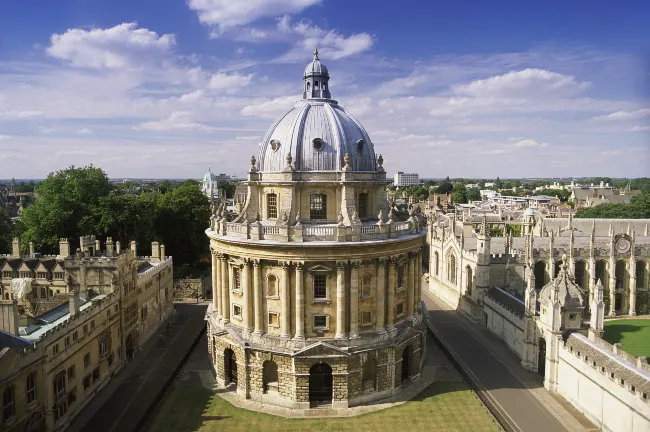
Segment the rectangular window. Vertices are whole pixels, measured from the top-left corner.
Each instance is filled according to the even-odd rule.
[[[65,347],[68,347],[70,344],[70,336],[67,336],[65,339],[65,343],[64,341]]]
[[[53,345],[52,349],[53,355],[59,354],[58,353],[59,351],[59,347],[58,342],[57,344]]]
[[[75,404],[76,402],[76,389],[75,387],[68,395],[68,405],[71,406]]]
[[[327,316],[325,315],[315,315],[314,318],[314,328],[318,329],[322,329],[327,328]]]
[[[325,194],[311,194],[310,197],[310,220],[327,220],[326,198],[327,198]]]
[[[100,339],[99,344],[99,348],[100,356],[105,356],[108,352],[108,336],[105,336]]]
[[[276,313],[270,312],[268,315],[268,325],[271,327],[279,327],[279,317],[278,313]]]
[[[313,281],[314,299],[327,299],[326,279],[326,275],[317,274],[313,276]]]
[[[83,327],[83,331],[84,335],[88,333],[88,326],[86,323]]]
[[[38,299],[38,289],[37,287],[33,287],[32,290],[32,298],[36,299],[37,297]]]
[[[362,281],[362,291],[361,289],[362,298],[367,298],[372,296],[372,276],[368,273],[363,276]]]
[[[91,362],[91,358],[90,353],[86,353],[84,356],[84,368],[88,368],[90,366]]]
[[[402,303],[398,303],[396,307],[396,312],[398,316],[403,315],[404,311],[404,304]]]
[[[29,403],[33,402],[36,398],[36,374],[34,373],[30,373],[27,378],[26,388],[27,398],[27,402]]]
[[[364,311],[366,312],[362,312],[361,323],[363,325],[371,325],[372,323],[372,312],[368,311]]]
[[[4,389],[2,396],[3,408],[3,420],[6,422],[15,415],[15,391],[13,386],[9,386]]]
[[[241,318],[242,314],[242,310],[241,306],[237,305],[233,305],[233,316],[239,318]]]
[[[74,331],[73,334],[72,338],[74,343],[75,340],[76,342],[78,338],[78,334],[77,331]]]
[[[47,298],[47,292],[46,288],[41,288],[41,298]]]
[[[75,365],[71,365],[67,370],[68,382],[76,377],[75,369]]]
[[[241,273],[239,267],[234,267],[233,265],[233,289],[236,290],[241,290]]]
[[[84,390],[87,390],[91,385],[91,375],[89,374],[84,377],[83,384]]]
[[[368,216],[368,194],[366,193],[360,193],[358,196],[358,204],[357,202],[358,214],[359,218],[367,218]]]
[[[100,371],[99,367],[98,367],[94,369],[92,373],[92,380],[93,384],[99,380],[100,378]]]
[[[95,328],[95,321],[93,320],[91,320],[90,326],[91,330]]]
[[[267,218],[277,218],[277,195],[275,194],[268,194],[267,197]]]

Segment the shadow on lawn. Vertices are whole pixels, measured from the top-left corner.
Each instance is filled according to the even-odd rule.
[[[620,342],[623,338],[625,333],[629,333],[638,332],[642,330],[642,328],[638,326],[623,324],[625,325],[613,325],[605,326],[604,331],[604,339],[610,343],[614,344]]]

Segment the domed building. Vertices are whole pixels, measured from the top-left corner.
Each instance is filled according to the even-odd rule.
[[[230,222],[221,206],[215,209],[207,234],[211,243],[214,299],[207,313],[209,348],[218,383],[235,386],[238,396],[264,403],[300,409],[323,405],[342,408],[388,397],[400,391],[404,383],[419,378],[425,354],[425,330],[420,300],[422,252],[425,230],[413,210],[407,221],[395,221],[386,200],[387,181],[381,154],[377,158],[374,145],[364,127],[330,97],[329,72],[316,53],[304,71],[302,99],[270,127],[259,146],[259,157],[252,157],[248,176],[246,201],[240,214]]]
[[[218,181],[218,177],[211,171],[211,167],[209,167],[208,171],[200,182],[200,187],[203,193],[212,201],[219,198]]]

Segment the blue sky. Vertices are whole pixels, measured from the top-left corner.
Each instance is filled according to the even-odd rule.
[[[650,175],[650,30],[647,25],[650,3],[626,1],[460,1],[452,2],[337,0],[149,0],[127,1],[72,0],[23,2],[0,0],[0,178],[39,178],[70,165],[98,164],[112,177],[201,177],[209,165],[219,172],[243,175],[264,131],[299,98],[302,71],[316,46],[330,71],[332,96],[363,122],[388,170],[418,171],[423,177],[634,176]]]

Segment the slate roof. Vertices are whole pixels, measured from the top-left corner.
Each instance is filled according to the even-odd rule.
[[[511,295],[498,287],[494,286],[487,291],[486,295],[498,304],[518,317],[523,318],[525,311],[525,306],[524,302]]]
[[[29,341],[0,329],[0,350],[5,348],[14,349],[23,349],[32,345],[33,344]]]

